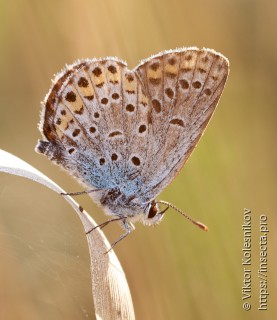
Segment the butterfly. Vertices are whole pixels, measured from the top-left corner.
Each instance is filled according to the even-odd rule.
[[[210,49],[200,49],[192,47],[165,51],[144,60],[134,70],[128,70],[126,62],[114,57],[80,60],[69,66],[56,75],[52,86],[43,103],[40,126],[43,139],[38,142],[36,151],[43,154],[52,161],[59,165],[83,184],[94,201],[101,206],[111,219],[98,226],[103,227],[112,221],[119,221],[126,232],[111,247],[125,237],[134,229],[132,222],[140,221],[147,225],[154,225],[160,222],[170,205],[203,229],[207,227],[186,216],[184,212],[166,201],[156,201],[156,198],[181,170],[203,133],[215,109],[224,88],[229,72],[229,62],[224,56]],[[160,210],[159,203],[168,206],[165,210]]]

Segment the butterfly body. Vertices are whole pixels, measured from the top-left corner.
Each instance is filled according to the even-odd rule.
[[[158,205],[155,200],[159,194],[175,177],[184,165],[203,133],[214,111],[227,79],[229,68],[227,59],[213,50],[192,48],[183,48],[164,52],[143,61],[133,70],[129,70],[124,62],[116,58],[83,60],[67,67],[54,79],[54,83],[44,102],[40,126],[43,138],[37,145],[36,150],[58,164],[80,181],[90,190],[94,189],[99,191],[88,193],[109,214],[115,217],[124,217],[128,220],[141,220],[147,224],[155,224],[161,220]]]

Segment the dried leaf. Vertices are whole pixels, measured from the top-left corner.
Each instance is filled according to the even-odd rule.
[[[135,319],[134,311],[131,296],[124,272],[113,250],[107,254],[103,254],[110,249],[110,245],[108,241],[101,230],[97,229],[86,235],[89,248],[91,263],[91,270],[92,286],[95,310],[97,319]],[[27,163],[13,155],[0,149],[0,171],[27,178],[42,184],[60,194],[65,192],[63,189],[39,171]],[[86,232],[92,229],[96,224],[86,211],[81,209],[77,202],[71,196],[64,196],[65,200],[73,207],[81,220]]]

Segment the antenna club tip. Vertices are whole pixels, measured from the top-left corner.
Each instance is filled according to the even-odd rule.
[[[194,224],[196,225],[204,231],[208,231],[208,227],[202,223],[197,221],[195,221]]]

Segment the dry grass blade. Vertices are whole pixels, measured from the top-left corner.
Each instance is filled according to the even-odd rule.
[[[112,250],[107,254],[103,254],[110,248],[110,244],[101,230],[97,229],[87,235],[87,239],[89,248],[91,263],[91,271],[93,295],[96,315],[97,319],[135,319],[132,301],[128,285],[123,271],[118,259]],[[46,186],[59,194],[65,191],[47,177],[37,170],[22,160],[0,149],[0,171],[30,179]],[[81,220],[86,233],[97,225],[92,218],[88,215],[86,211],[81,209],[77,202],[71,196],[64,196],[65,200],[73,207]]]

